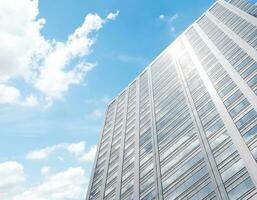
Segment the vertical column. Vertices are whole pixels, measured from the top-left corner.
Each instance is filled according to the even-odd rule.
[[[121,189],[122,173],[123,163],[124,145],[125,141],[126,125],[127,116],[128,102],[128,94],[129,92],[127,88],[125,96],[125,101],[124,106],[125,108],[124,113],[124,117],[122,127],[121,142],[119,156],[118,172],[116,190],[116,200],[120,200],[121,198]]]
[[[99,140],[98,142],[96,154],[91,172],[91,175],[88,188],[86,198],[86,200],[89,200],[89,198],[92,186],[94,174],[95,174],[96,165],[99,153],[100,147],[101,141],[102,143],[102,139],[104,128],[104,124],[106,123],[107,115],[108,108],[106,108],[105,115],[104,115],[105,117],[104,122],[101,129],[100,134]]]
[[[103,184],[100,196],[100,200],[104,199],[105,188],[106,184],[107,175],[109,164],[110,157],[111,151],[112,142],[113,138],[113,133],[115,125],[116,116],[117,112],[117,100],[118,102],[117,98],[115,102],[114,115],[112,123],[111,132],[111,136],[110,141],[108,145],[108,152],[105,166],[103,176]]]
[[[154,155],[155,159],[154,158],[155,165],[154,163],[156,174],[156,188],[158,199],[161,200],[163,199],[162,192],[161,174],[160,163],[159,152],[158,143],[158,139],[156,131],[156,127],[155,112],[154,104],[153,89],[152,81],[151,68],[149,68],[148,77],[149,83],[148,81],[149,86],[149,90],[151,113],[152,130],[153,138]]]
[[[215,186],[215,191],[218,199],[223,200],[229,200],[227,193],[223,184],[222,181],[220,174],[217,168],[215,160],[211,150],[202,125],[201,121],[199,117],[188,87],[188,85],[180,65],[177,59],[177,55],[173,57],[176,62],[176,69],[178,73],[180,79],[183,85],[185,95],[188,106],[190,111],[191,117],[195,127],[196,127],[198,133],[198,137],[200,142],[202,151],[204,155],[205,160],[209,169],[209,172],[212,182]],[[171,52],[174,53],[175,55],[175,52]]]
[[[183,34],[181,37],[186,47],[199,74],[208,92],[211,97],[216,108],[232,140],[240,156],[244,162],[247,169],[256,187],[257,185],[257,164],[250,151],[246,145],[242,137],[226,109],[216,90],[212,84],[208,76],[204,70],[200,62],[195,54],[193,53],[194,51],[186,37]]]
[[[257,111],[257,97],[255,94],[243,79],[239,74],[233,67],[225,58],[217,48],[208,37],[202,30],[199,26],[198,24],[194,24],[193,26],[202,39],[206,44],[217,59],[229,75],[233,81],[237,84],[238,87],[242,92],[247,99],[252,105],[255,110]]]
[[[139,143],[140,139],[140,134],[139,130],[140,130],[139,124],[140,118],[140,97],[140,88],[139,90],[140,84],[140,78],[137,78],[136,83],[136,124],[135,141],[135,158],[134,175],[134,198],[135,200],[139,200],[139,194],[140,170],[139,160],[140,158],[140,153],[139,149],[140,149]]]

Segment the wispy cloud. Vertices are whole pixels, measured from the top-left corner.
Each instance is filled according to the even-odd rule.
[[[175,35],[176,29],[174,25],[174,22],[179,18],[179,14],[177,13],[173,14],[175,15],[170,16],[166,16],[163,14],[159,15],[159,19],[165,23],[166,23],[169,29],[169,30],[174,37]]]
[[[85,146],[86,148],[85,142],[81,142],[83,141],[76,143],[62,143],[51,146],[46,147],[41,149],[37,149],[30,152],[26,155],[26,159],[31,160],[44,160],[51,156],[51,155],[57,153],[58,155],[58,151],[62,151],[64,150],[68,153],[72,154],[78,162],[93,162],[97,147],[96,146],[96,145],[91,146],[91,147],[87,152]]]
[[[179,16],[177,12],[176,14],[170,17],[169,19],[169,23],[173,23]]]
[[[104,109],[96,109],[94,110],[89,114],[91,118],[92,117],[94,119],[101,119],[104,115]]]
[[[96,121],[94,122],[101,120],[104,116],[105,111],[106,107],[106,106],[110,101],[111,99],[107,96],[105,96],[101,98],[96,98],[88,99],[85,101],[86,105],[87,106],[91,108],[91,112],[90,110],[85,116],[85,119],[91,121]]]
[[[101,105],[101,106],[103,105],[104,106],[108,103],[109,103],[111,99],[110,98],[109,96],[102,96],[104,97],[96,98],[86,99],[85,102],[87,105],[92,106],[97,106]]]
[[[34,150],[30,152],[26,155],[26,159],[31,160],[43,160],[49,157],[51,154],[59,149],[66,148],[66,144],[57,144],[59,145],[54,145],[49,147],[41,148],[43,149]]]
[[[126,63],[132,64],[136,66],[141,66],[146,64],[147,62],[148,61],[144,58],[139,56],[128,55],[124,54],[119,54],[121,55],[117,55],[116,58],[120,61]]]

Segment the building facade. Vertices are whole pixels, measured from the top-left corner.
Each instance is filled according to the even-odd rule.
[[[87,194],[87,200],[149,200],[154,199],[163,200],[188,199],[192,200],[213,199],[222,200],[257,199],[257,17],[257,6],[240,0],[217,1],[196,21],[167,48],[123,91],[108,106],[90,182]]]

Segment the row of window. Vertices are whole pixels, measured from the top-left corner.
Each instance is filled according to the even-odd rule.
[[[120,159],[120,151],[122,151],[121,146],[121,140],[123,132],[123,122],[126,115],[125,110],[126,92],[128,91],[125,91],[119,96],[117,100],[116,113],[113,132],[112,137],[112,142],[110,150],[110,155],[107,168],[106,185],[105,184],[104,198],[105,200],[112,199],[116,196],[116,189],[117,185],[116,184],[118,180],[119,161]]]
[[[148,200],[153,199],[156,193],[155,182],[156,178],[155,177],[154,159],[153,142],[153,136],[151,122],[152,124],[151,117],[150,92],[149,81],[149,71],[145,71],[147,72],[140,77],[140,93],[144,93],[145,97],[140,95],[140,121],[139,125],[140,129],[139,134],[139,140],[140,146],[139,151],[140,155],[139,164],[139,176],[140,180],[139,185],[140,199]]]
[[[100,195],[100,193],[103,188],[103,181],[104,183],[103,176],[106,163],[106,159],[108,152],[108,148],[111,136],[113,120],[114,119],[116,102],[114,100],[108,107],[106,114],[106,117],[104,126],[98,154],[98,157],[96,161],[96,167],[93,176],[92,184],[89,197],[90,200],[98,199]]]
[[[135,153],[134,148],[135,144],[135,140],[136,112],[137,107],[136,103],[137,93],[136,89],[137,87],[137,82],[135,82],[129,87],[128,102],[128,110],[126,122],[125,138],[124,147],[124,151],[122,167],[122,176],[121,191],[121,195],[122,199],[129,199],[133,198],[134,182],[134,171]],[[133,129],[129,128],[131,127],[135,127]]]

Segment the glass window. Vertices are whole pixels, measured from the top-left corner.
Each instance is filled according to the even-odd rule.
[[[211,145],[211,149],[214,149],[227,139],[230,137],[226,134],[228,133],[221,133],[223,134],[219,135],[219,137],[215,138],[215,140],[211,142],[210,147]]]
[[[186,190],[194,184],[198,184],[196,183],[204,176],[208,173],[207,167],[205,166],[191,176],[183,183],[175,189],[175,188],[173,189],[172,187],[173,191],[164,199],[175,199],[180,195]]]
[[[248,99],[245,99],[238,104],[231,110],[229,112],[230,116],[233,118],[241,112],[239,111],[241,111],[250,104],[249,103],[247,100]]]
[[[236,152],[236,150],[234,146],[235,145],[230,145],[230,147],[229,147],[222,152],[217,156],[215,160],[216,160],[216,162],[218,165],[225,160],[232,154],[235,152]]]
[[[223,172],[222,172],[221,176],[223,181],[225,182],[230,178],[244,167],[243,161],[241,159],[235,163]]]
[[[203,199],[207,196],[212,192],[214,191],[213,187],[211,183],[210,183],[204,187],[197,193],[192,197],[191,196],[190,200],[196,200]]]
[[[219,94],[222,98],[223,97],[228,94],[231,90],[235,88],[236,86],[234,82],[232,82],[223,89],[219,92]]]
[[[222,121],[223,120],[218,120],[218,121],[206,130],[206,135],[209,136],[217,131],[223,127],[224,125]]]
[[[240,90],[238,90],[234,93],[228,98],[224,101],[224,105],[227,106],[228,106],[234,102],[238,99],[239,99],[239,98],[242,94]]]
[[[246,142],[250,141],[252,138],[257,136],[257,125],[255,125],[255,126],[246,132],[243,136]]]
[[[151,192],[149,192],[146,196],[141,199],[142,200],[151,200],[155,197],[155,193],[153,189]]]
[[[198,110],[198,114],[201,116],[211,111],[214,106],[215,105],[211,102],[213,101],[210,101],[203,106],[203,107]]]
[[[257,63],[255,63],[252,65],[244,71],[241,75],[243,78],[247,77],[249,75],[254,71],[257,70]]]
[[[257,82],[257,73],[252,79],[248,81],[248,83],[250,87],[254,86]]]
[[[246,114],[239,120],[236,122],[236,126],[240,129],[241,128],[255,117],[256,117],[257,114],[255,110],[251,109],[253,110],[250,111]]]
[[[223,86],[227,84],[228,81],[231,81],[231,79],[228,74],[222,78],[216,85],[215,87],[218,89],[223,87]]]
[[[148,176],[147,180],[142,183],[140,183],[140,193],[142,193],[147,189],[148,189],[150,185],[154,183],[154,176],[153,175],[149,177]]]
[[[254,185],[251,179],[250,178],[249,176],[247,179],[246,179],[237,186],[230,191],[228,193],[229,198],[235,200],[240,198],[238,197],[240,197],[252,188],[254,187]]]
[[[254,158],[257,160],[257,147],[255,147],[251,152]]]

